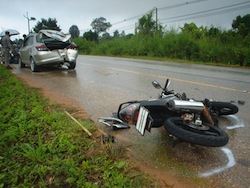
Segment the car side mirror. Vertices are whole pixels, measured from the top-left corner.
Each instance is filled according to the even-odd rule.
[[[161,89],[162,87],[155,79],[152,83],[153,86],[157,89]]]

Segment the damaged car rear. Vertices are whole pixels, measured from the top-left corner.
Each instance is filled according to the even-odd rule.
[[[38,71],[40,66],[55,66],[66,65],[70,69],[74,69],[76,65],[76,61],[78,54],[77,47],[71,40],[71,34],[65,34],[61,32],[53,30],[41,30],[37,33],[33,33],[28,35],[23,44],[20,50],[19,66],[22,68],[26,65],[30,66],[32,72]]]

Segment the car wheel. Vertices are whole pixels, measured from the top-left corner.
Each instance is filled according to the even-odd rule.
[[[70,62],[69,70],[70,69],[75,69],[76,65],[76,61],[72,61],[74,62]]]
[[[33,58],[30,58],[30,67],[32,72],[37,72],[38,71],[38,67],[35,62]]]
[[[24,68],[25,66],[25,65],[22,61],[20,56],[18,59],[18,62],[19,68]]]

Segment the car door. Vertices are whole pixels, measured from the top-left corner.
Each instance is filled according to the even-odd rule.
[[[24,42],[23,46],[20,50],[20,54],[22,62],[26,64],[29,64],[30,62],[30,58],[33,44],[34,36],[29,36],[29,38],[28,36]]]

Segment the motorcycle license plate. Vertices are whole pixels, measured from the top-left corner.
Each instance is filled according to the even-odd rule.
[[[144,107],[140,107],[139,113],[136,125],[136,128],[141,135],[144,135],[146,127],[148,121],[147,120],[149,115],[149,111],[145,108]]]

